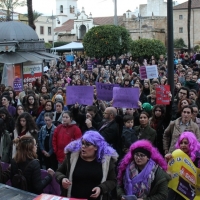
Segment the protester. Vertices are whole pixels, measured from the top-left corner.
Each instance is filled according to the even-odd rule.
[[[165,171],[167,170],[167,164],[164,159],[154,146],[147,140],[140,140],[131,145],[129,152],[125,156],[121,162],[119,166],[118,173],[118,185],[117,190],[118,198],[123,200],[124,199],[136,199],[140,200],[145,199],[151,199],[166,200],[168,193],[168,183],[169,177]]]
[[[76,140],[82,136],[81,131],[78,126],[77,126],[75,121],[73,121],[72,115],[70,111],[64,111],[62,114],[62,124],[59,125],[55,130],[53,136],[53,143],[52,141],[54,151],[55,153],[59,164],[62,164],[65,157],[64,152],[63,150],[65,146],[71,142],[71,141]]]
[[[116,186],[115,161],[116,163],[118,155],[115,150],[107,144],[103,137],[97,132],[93,131],[87,131],[80,139],[72,142],[68,145],[65,148],[66,157],[63,163],[56,172],[56,178],[57,182],[61,185],[63,189],[61,195],[67,197],[73,198],[96,199],[109,199],[109,194]]]
[[[36,155],[37,149],[37,145],[36,141],[33,137],[25,135],[20,138],[16,138],[14,141],[15,145],[17,145],[17,150],[16,154],[11,162],[11,180],[12,186],[17,186],[13,179],[16,174],[18,174],[18,169],[21,169],[23,172],[23,174],[26,179],[27,184],[27,188],[29,192],[37,194],[41,194],[43,190],[51,181],[54,174],[54,172],[51,168],[47,170],[48,174],[42,181],[42,177],[41,179],[40,165],[37,159],[37,153]]]

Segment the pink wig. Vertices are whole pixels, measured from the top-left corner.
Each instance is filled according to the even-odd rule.
[[[133,154],[132,152],[137,148],[141,148],[141,147],[149,151],[151,154],[150,158],[156,163],[163,169],[166,171],[167,169],[167,164],[163,157],[162,156],[159,152],[150,142],[151,141],[145,140],[139,140],[131,145],[129,151],[122,160],[119,166],[118,171],[118,182],[121,183],[122,183],[124,173],[127,167],[132,160],[133,162]]]
[[[183,132],[179,137],[178,142],[177,140],[175,147],[177,148],[175,149],[180,149],[180,144],[183,139],[187,139],[189,143],[189,154],[188,154],[193,162],[195,161],[196,157],[196,152],[200,150],[200,144],[195,135],[193,134],[195,133],[189,132]]]

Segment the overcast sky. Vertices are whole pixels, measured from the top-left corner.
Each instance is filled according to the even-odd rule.
[[[104,16],[110,16],[114,15],[114,7],[113,0],[77,0],[78,8],[81,12],[83,6],[85,9],[86,14],[92,13],[93,17]],[[33,10],[37,10],[36,11],[44,14],[45,15],[52,15],[52,9],[55,15],[55,10],[56,0],[32,0],[33,2]],[[140,4],[148,3],[147,2],[147,0],[142,0],[138,1],[134,0],[117,0],[118,12],[117,10],[118,15],[122,15],[128,10],[134,11],[136,7],[138,7],[140,2]],[[15,11],[22,13],[27,13],[27,8],[25,7],[23,8],[17,8]],[[180,3],[187,1],[188,0],[176,0]]]

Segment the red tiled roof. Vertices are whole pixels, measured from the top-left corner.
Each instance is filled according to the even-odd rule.
[[[183,3],[173,7],[174,10],[187,9],[188,7],[188,1],[187,1]],[[191,7],[192,9],[199,8],[200,8],[200,0],[192,0],[192,4]]]
[[[94,17],[93,19],[93,23],[96,25],[112,25],[114,22],[114,17],[112,16],[108,16],[110,17]],[[67,32],[71,31],[74,27],[74,19],[71,19],[69,20],[64,23],[63,23],[61,27],[58,27],[53,30],[56,32]],[[123,24],[123,16],[118,16],[118,24],[121,25]]]

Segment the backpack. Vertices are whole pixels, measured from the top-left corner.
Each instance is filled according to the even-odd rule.
[[[27,181],[24,175],[24,173],[28,167],[35,159],[31,161],[26,165],[26,166],[24,170],[24,172],[22,172],[22,170],[18,168],[18,173],[13,176],[12,181],[12,187],[14,187],[18,189],[25,190],[23,191],[28,191]]]

